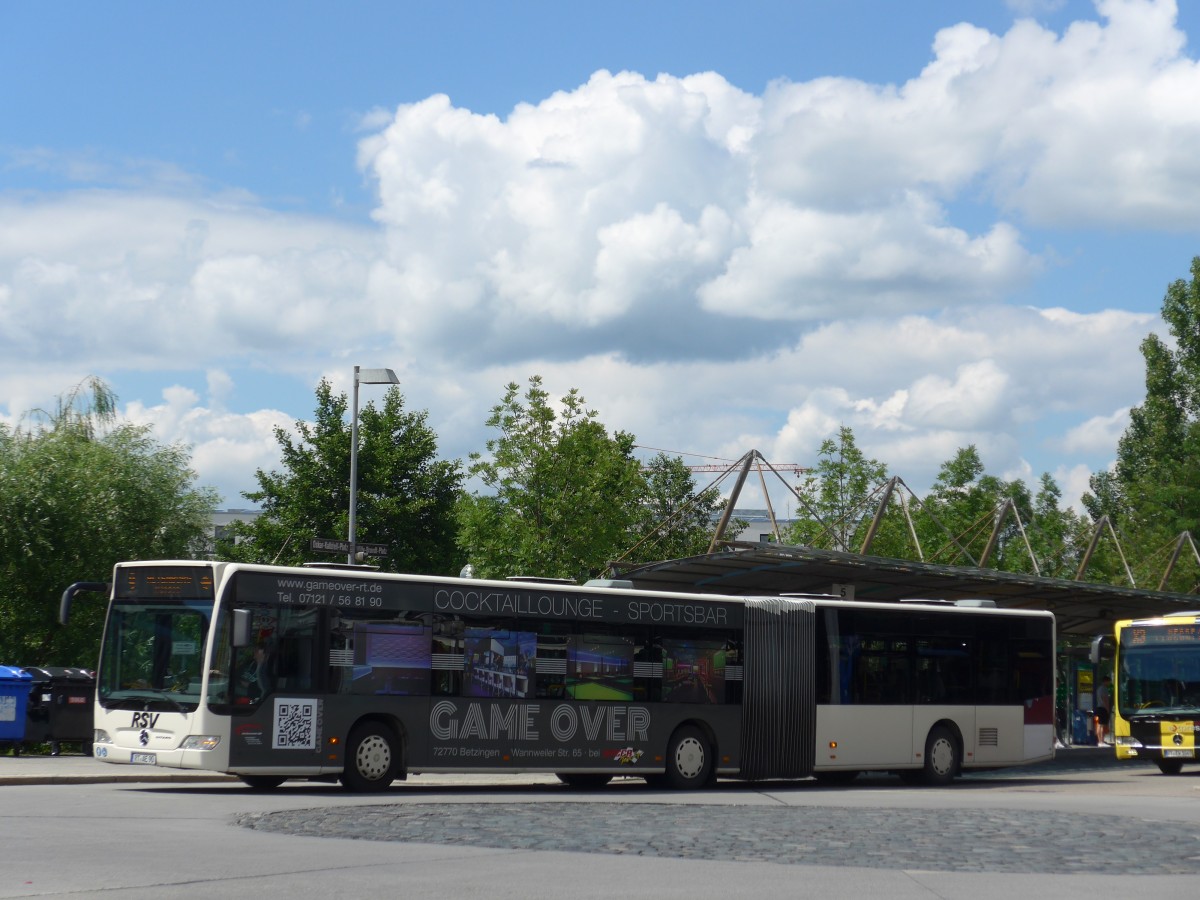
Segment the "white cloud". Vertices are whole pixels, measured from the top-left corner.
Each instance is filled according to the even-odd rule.
[[[244,503],[240,493],[257,489],[256,470],[272,471],[279,468],[280,454],[274,431],[278,427],[293,432],[294,418],[278,410],[260,410],[246,414],[231,413],[222,409],[219,397],[205,406],[195,391],[173,385],[162,392],[162,402],[152,406],[134,400],[122,410],[123,418],[135,424],[150,426],[155,439],[165,444],[183,444],[190,447],[193,468],[200,474],[200,484],[219,487],[224,504],[236,506]],[[226,392],[232,384],[223,373],[213,373],[209,387],[215,382],[218,395]]]
[[[1109,453],[1115,455],[1117,443],[1129,424],[1129,408],[1124,408],[1107,415],[1092,416],[1078,426],[1070,429],[1059,439],[1054,444],[1065,453],[1093,456],[1100,453]]]
[[[1185,50],[1170,0],[1102,0],[1100,22],[1077,23],[1059,35],[1027,18],[1001,36],[965,23],[932,35],[932,59],[906,83],[885,86],[838,78],[774,83],[760,96],[736,88],[718,73],[674,76],[598,71],[586,83],[518,106],[506,117],[476,114],[439,95],[366,116],[357,160],[379,191],[372,227],[268,211],[244,194],[205,195],[188,178],[102,179],[123,189],[0,197],[0,381],[7,422],[91,372],[163,371],[163,384],[178,384],[181,372],[207,373],[208,398],[172,386],[157,400],[133,399],[128,413],[166,438],[191,443],[204,478],[245,490],[256,467],[274,465],[272,428],[310,412],[311,396],[238,406],[234,372],[256,367],[289,374],[308,392],[322,372],[346,373],[353,362],[395,366],[411,405],[428,408],[451,456],[482,447],[482,423],[506,382],[540,371],[554,393],[578,385],[607,423],[662,447],[735,457],[753,446],[778,459],[804,464],[841,423],[853,428],[862,448],[914,482],[926,481],[958,448],[974,442],[993,472],[1076,471],[1075,461],[1104,466],[1122,424],[1112,411],[1138,402],[1142,373],[1137,344],[1159,321],[1139,312],[1015,308],[1007,299],[1043,274],[1044,262],[1023,229],[1040,222],[1065,229],[1196,229],[1200,221],[1200,74]]]
[[[911,389],[909,403],[910,417],[914,424],[936,428],[970,429],[980,424],[993,421],[1012,405],[1007,395],[1010,385],[1010,378],[992,359],[960,365],[951,379],[936,375],[928,375],[918,378]]]
[[[1074,465],[1057,468],[1052,474],[1061,491],[1065,506],[1070,506],[1082,515],[1085,511],[1080,500],[1085,494],[1090,492],[1090,479],[1095,470],[1083,465]]]
[[[51,198],[39,203],[0,200],[0,310],[6,326],[0,330],[0,356],[23,360],[36,347],[40,363],[77,361],[95,371],[119,352],[123,363],[144,366],[205,366],[214,359],[235,358],[286,345],[296,361],[326,354],[332,338],[347,341],[370,315],[364,305],[370,260],[378,256],[377,238],[359,229],[319,220],[277,214],[223,200],[107,192],[84,192]]]

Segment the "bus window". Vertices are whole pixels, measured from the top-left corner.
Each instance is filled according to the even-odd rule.
[[[429,694],[433,649],[428,615],[405,612],[355,610],[338,612],[331,621],[329,653],[330,691],[336,693],[425,696]]]
[[[974,702],[971,687],[971,651],[969,643],[964,638],[923,638],[917,641],[917,690],[916,703],[921,704],[970,704]]]
[[[569,626],[564,623],[541,623],[537,634],[536,651],[535,694],[537,698],[558,700],[565,698],[565,689],[568,645],[570,640]]]
[[[725,702],[726,645],[723,641],[663,639],[663,658],[664,677],[663,700],[668,702],[720,704]]]
[[[464,667],[463,624],[460,619],[435,617],[432,632],[432,649],[431,670],[432,678],[431,693],[437,696],[458,696],[462,691],[462,679]]]
[[[634,699],[640,702],[656,702],[663,699],[663,677],[664,661],[662,643],[660,637],[642,633],[634,639]]]
[[[633,665],[634,647],[632,639],[610,634],[583,634],[572,637],[568,645],[566,691],[568,696],[577,700],[633,700]]]
[[[525,631],[504,627],[467,627],[464,631],[464,664],[463,695],[470,697],[495,697],[519,699],[533,696],[537,639],[537,635],[532,631]]]
[[[317,612],[313,610],[282,607],[269,609],[252,608],[252,629],[256,639],[250,647],[234,649],[231,654],[224,648],[214,657],[217,661],[233,658],[228,672],[214,671],[210,673],[209,703],[218,705],[231,704],[236,707],[255,706],[270,694],[278,692],[311,692],[317,689],[315,669]],[[220,629],[223,641],[229,641],[228,623],[223,620]]]

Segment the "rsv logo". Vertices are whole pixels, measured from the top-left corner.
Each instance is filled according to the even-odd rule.
[[[149,728],[154,728],[161,713],[135,712],[132,717],[131,727],[144,729]]]

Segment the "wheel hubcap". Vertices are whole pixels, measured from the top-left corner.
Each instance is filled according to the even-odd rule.
[[[378,780],[386,774],[390,767],[392,758],[390,745],[384,738],[378,735],[370,735],[361,742],[356,751],[356,765],[359,773],[368,780]]]
[[[947,774],[953,766],[954,750],[950,742],[945,739],[938,739],[931,749],[931,764],[934,770],[941,775]]]
[[[703,745],[699,740],[689,737],[680,742],[676,749],[675,756],[675,765],[679,774],[688,779],[694,778],[700,775],[704,768],[705,762],[705,750]]]

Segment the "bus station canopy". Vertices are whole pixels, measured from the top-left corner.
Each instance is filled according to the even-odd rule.
[[[858,601],[891,602],[920,599],[955,600],[973,598],[993,599],[1000,608],[1049,610],[1056,615],[1059,634],[1090,636],[1109,631],[1116,620],[1200,610],[1200,596],[1009,573],[984,568],[948,566],[770,543],[736,543],[721,551],[694,557],[631,566],[614,564],[614,577],[631,581],[637,589],[750,596],[796,593],[837,594]]]

